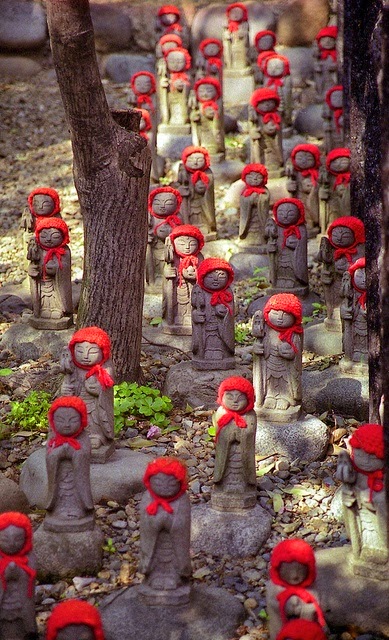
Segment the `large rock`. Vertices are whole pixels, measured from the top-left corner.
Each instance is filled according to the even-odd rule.
[[[295,128],[299,133],[322,139],[324,135],[322,114],[323,110],[323,104],[312,104],[305,107],[298,112],[294,124]]]
[[[277,52],[287,57],[289,61],[292,81],[294,87],[299,87],[306,88],[306,81],[313,80],[314,66],[313,47],[288,47],[280,45],[277,48]]]
[[[0,49],[15,51],[20,51],[40,48],[46,43],[48,35],[47,34],[46,15],[40,3],[29,0],[0,0]]]
[[[305,411],[318,413],[320,414],[326,411],[333,411],[342,415],[351,416],[358,420],[363,421],[368,420],[369,402],[369,385],[367,376],[361,376],[355,377],[342,373],[337,365],[333,365],[321,371],[317,370],[303,370],[302,378],[303,390],[303,407]]]
[[[29,325],[22,322],[20,323],[15,323],[4,333],[0,342],[0,349],[8,349],[15,354],[15,356],[23,362],[30,360],[37,360],[44,354],[51,353],[54,359],[59,359],[63,347],[67,345],[74,332],[74,328],[60,331],[48,330],[38,330],[33,328]]]
[[[276,32],[277,34],[277,40],[280,44],[293,47],[302,46],[308,46],[314,41],[315,37],[319,30],[327,25],[329,17],[329,5],[328,0],[290,0],[286,5],[279,18]]]
[[[96,50],[100,52],[117,51],[127,49],[130,47],[132,36],[132,26],[130,17],[127,13],[120,5],[116,6],[111,4],[95,4],[91,3],[90,7],[95,36]]]
[[[34,76],[42,70],[41,65],[36,61],[26,57],[18,56],[0,56],[0,79],[17,80],[23,80],[28,79]]]
[[[256,452],[262,456],[268,456],[278,454],[287,458],[290,462],[297,459],[309,462],[317,460],[323,459],[326,453],[329,441],[329,429],[322,421],[312,415],[306,415],[294,422],[287,423],[263,422],[259,417],[256,435]]]
[[[16,511],[24,513],[29,513],[29,505],[25,495],[14,481],[6,477],[2,474],[0,474],[0,514],[9,511]]]
[[[118,54],[111,54],[106,57],[103,64],[103,74],[116,83],[129,83],[131,76],[140,71],[148,71],[155,74],[155,61],[154,57],[150,55],[125,54],[116,53]]]

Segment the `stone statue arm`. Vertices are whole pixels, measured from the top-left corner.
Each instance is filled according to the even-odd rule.
[[[215,201],[214,177],[212,172],[209,168],[206,172],[208,176],[209,180],[208,186],[206,188],[203,198],[203,214],[206,221],[211,231],[216,231]]]
[[[76,367],[72,359],[71,353],[69,348],[66,345],[61,352],[60,361],[60,369],[61,373],[67,374],[71,374],[75,372]],[[65,376],[64,382],[67,380]],[[66,393],[62,395],[67,395]],[[62,393],[62,387],[61,391]]]
[[[227,69],[232,67],[232,56],[231,47],[232,39],[232,35],[228,28],[224,26],[222,39],[223,43],[223,50],[224,64]]]
[[[335,274],[334,252],[332,247],[328,239],[324,236],[321,240],[318,254],[317,258],[319,263],[322,263],[321,276],[321,280],[322,284],[328,286],[332,284],[334,280]]]
[[[46,510],[51,511],[55,508],[55,504],[57,499],[58,487],[57,481],[56,481],[60,463],[64,459],[68,457],[64,448],[65,444],[50,450],[47,448],[46,457],[46,465],[48,481],[47,498]],[[68,448],[68,444],[66,448]]]
[[[66,314],[73,314],[73,306],[71,282],[71,253],[69,247],[65,246],[65,253],[62,257],[61,262],[61,268],[59,268],[59,263],[55,264],[55,269],[56,279],[63,309]]]
[[[85,431],[77,438],[82,448],[79,450],[75,450],[72,454],[72,461],[75,479],[75,483],[77,492],[84,508],[88,512],[94,511],[94,503],[91,489],[90,476],[91,443],[89,435]]]
[[[262,310],[257,310],[254,314],[252,321],[251,334],[256,340],[254,343],[252,348],[253,354],[263,356],[264,354],[265,323],[263,316]]]
[[[85,390],[91,395],[97,397],[99,396],[102,390],[102,387],[96,375],[93,375],[88,378],[85,379]]]
[[[215,441],[215,464],[213,476],[214,483],[220,482],[223,478],[226,468],[231,443],[234,439],[234,429],[228,424],[220,432],[217,444]],[[216,431],[218,430],[218,421],[225,411],[222,407],[219,407],[216,412],[213,413],[212,418],[212,423]]]
[[[33,278],[37,278],[41,277],[41,272],[42,272],[40,264],[41,262],[42,251],[38,245],[34,236],[28,241],[27,252],[27,260],[29,260],[30,264],[28,268],[28,272],[29,276]]]
[[[173,546],[175,553],[179,573],[181,577],[188,578],[192,575],[192,570],[190,556],[190,527],[191,509],[188,495],[185,493],[172,504],[174,511],[172,520],[171,533]]]
[[[188,173],[185,168],[183,163],[181,161],[178,168],[177,178],[177,182],[179,183],[178,189],[183,197],[188,196],[190,192],[189,188],[190,182],[190,178]]]
[[[285,173],[287,177],[287,181],[286,186],[288,192],[294,197],[297,192],[298,188],[297,176],[293,166],[290,160],[287,160],[285,167]]]
[[[249,122],[248,120],[249,128],[249,136],[251,140],[262,140],[262,135],[261,126],[257,115],[254,109],[249,105]]]
[[[150,494],[146,491],[143,496],[140,503],[140,563],[139,570],[147,576],[149,574],[154,554],[156,544],[160,527],[158,513],[156,515],[152,516],[147,513],[146,508],[151,502]]]
[[[251,217],[251,213],[253,204],[251,196],[246,196],[240,195],[240,206],[239,229],[239,238],[244,239],[247,235],[249,228]]]
[[[296,354],[292,346],[286,341],[279,340],[278,351],[278,353],[283,359],[288,360],[293,360],[296,356]]]
[[[174,264],[174,251],[173,246],[170,240],[169,235],[165,240],[165,261],[163,274],[166,279],[174,279],[177,275],[177,270]]]
[[[319,198],[324,201],[328,201],[330,197],[330,182],[328,173],[325,167],[321,166],[319,174]]]
[[[299,225],[300,235],[300,239],[293,235],[287,239],[286,246],[289,247],[288,241],[295,238],[295,246],[293,247],[294,251],[293,264],[295,275],[299,282],[305,285],[308,285],[308,259],[307,250],[308,244],[307,229],[305,224]]]
[[[221,319],[221,325],[219,325],[219,334],[228,350],[233,356],[235,349],[234,319],[234,302],[229,303],[232,308],[232,316],[224,305],[217,305],[217,307],[222,306],[226,311],[224,318]],[[222,310],[220,310],[220,318],[221,316]],[[224,315],[224,309],[223,312]]]
[[[351,282],[351,277],[347,270],[343,275],[342,279],[341,288],[340,294],[342,298],[342,301],[340,309],[340,314],[341,318],[345,321],[353,321],[353,301],[354,295],[353,288]]]
[[[338,457],[337,468],[335,475],[336,479],[340,480],[343,484],[350,485],[354,485],[357,479],[357,473],[352,464],[350,456],[348,452],[345,450],[340,453]]]
[[[203,357],[204,349],[204,326],[206,319],[205,297],[203,291],[199,285],[195,284],[193,287],[191,296],[192,316],[192,348],[193,354]]]

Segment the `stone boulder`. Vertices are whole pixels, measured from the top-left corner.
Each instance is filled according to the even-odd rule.
[[[40,3],[29,0],[0,0],[0,49],[11,51],[22,51],[41,48],[46,43],[48,36],[45,12]]]
[[[0,514],[9,511],[16,511],[24,513],[29,513],[29,505],[26,496],[14,481],[1,474],[0,475]]]
[[[0,56],[0,78],[10,80],[25,80],[34,76],[42,70],[41,64],[27,57],[19,56]]]
[[[95,35],[96,50],[99,52],[117,51],[129,49],[132,37],[132,25],[130,17],[123,7],[110,4],[92,4],[90,6],[91,14]]]
[[[155,61],[153,56],[149,55],[143,55],[119,53],[107,55],[103,63],[103,74],[116,83],[128,83],[132,75],[140,71],[148,71],[155,74]]]
[[[322,116],[323,106],[322,104],[312,104],[300,110],[297,114],[294,125],[297,132],[301,134],[305,134],[320,139],[322,139],[324,135],[323,126],[323,120]]]
[[[276,32],[278,43],[290,47],[309,46],[314,41],[315,37],[319,30],[327,25],[329,17],[329,5],[328,0],[290,0],[286,5],[279,18]]]
[[[305,88],[307,81],[313,81],[314,68],[313,47],[304,47],[300,46],[296,47],[288,47],[280,45],[277,48],[277,52],[287,57],[289,61],[292,81],[294,87],[300,87]]]

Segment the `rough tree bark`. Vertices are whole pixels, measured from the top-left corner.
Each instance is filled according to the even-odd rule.
[[[368,321],[369,361],[369,421],[379,423],[379,409],[381,397],[381,386],[380,363],[381,347],[380,342],[381,320],[378,259],[381,246],[381,220],[382,212],[380,163],[381,165],[381,149],[379,143],[381,132],[380,107],[377,76],[381,68],[381,30],[382,0],[343,0],[338,8],[342,13],[344,51],[343,56],[343,81],[345,92],[345,126],[350,140],[351,160],[351,213],[364,221],[366,230],[367,317]]]
[[[140,373],[140,360],[145,254],[147,238],[147,198],[151,157],[145,142],[139,135],[139,119],[136,113],[123,111],[111,114],[100,79],[95,51],[93,30],[89,8],[89,0],[47,0],[48,25],[55,68],[70,132],[73,151],[73,172],[84,224],[84,275],[77,324],[81,326],[99,325],[111,336],[117,380],[137,380]]]

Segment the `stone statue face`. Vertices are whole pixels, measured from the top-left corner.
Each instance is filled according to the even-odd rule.
[[[339,90],[337,90],[332,92],[330,101],[333,108],[342,108],[343,104],[343,91]]]
[[[161,472],[154,475],[150,479],[150,485],[154,493],[159,496],[165,498],[176,496],[180,489],[180,483],[175,476]]]
[[[272,119],[262,125],[264,133],[270,136],[274,136],[277,132],[277,128],[276,124]]]
[[[214,57],[218,56],[219,52],[219,47],[217,44],[213,43],[208,43],[204,48],[204,52],[206,56],[213,57]]]
[[[92,366],[98,363],[102,360],[103,356],[102,350],[97,344],[86,341],[76,343],[74,350],[74,357],[77,363],[84,366]]]
[[[246,395],[242,392],[238,390],[229,390],[224,392],[222,399],[224,407],[230,410],[235,411],[242,411],[246,407],[248,403]]]
[[[280,204],[277,208],[277,217],[280,224],[287,225],[296,224],[300,216],[299,210],[296,204],[287,202]]]
[[[40,216],[48,216],[54,211],[55,205],[54,201],[50,195],[46,194],[35,194],[32,200],[33,210]]]
[[[59,434],[64,436],[69,437],[75,434],[79,429],[81,425],[81,417],[77,410],[73,407],[59,407],[54,413],[54,423],[56,430]]]
[[[8,555],[12,555],[16,554],[22,550],[24,546],[26,539],[26,534],[23,528],[14,525],[10,525],[0,531],[0,549],[4,554]]]
[[[366,273],[364,268],[359,268],[361,269],[357,269],[354,273],[354,282],[357,288],[361,290],[366,290]]]
[[[217,97],[217,93],[216,89],[212,84],[204,83],[199,86],[197,90],[198,98],[201,100],[213,100]]]
[[[267,100],[261,100],[258,104],[258,108],[259,108],[261,112],[270,112],[275,110],[276,108],[276,101],[273,99],[269,99]]]
[[[295,156],[295,161],[298,167],[303,170],[311,168],[315,166],[315,159],[313,155],[313,154],[308,151],[298,151]]]
[[[235,21],[240,21],[242,20],[244,15],[243,10],[239,7],[233,7],[229,12],[229,19]]]
[[[57,247],[61,245],[63,241],[63,235],[60,230],[53,227],[42,229],[39,233],[39,241],[44,247],[53,248]]]
[[[178,18],[176,14],[172,13],[167,13],[162,15],[161,14],[160,19],[161,23],[165,26],[169,26],[173,24],[178,21]]]
[[[198,248],[199,244],[197,239],[193,237],[184,235],[177,237],[174,241],[174,246],[175,250],[179,252],[180,254],[189,255],[195,254]]]
[[[268,35],[265,35],[260,37],[258,41],[257,48],[260,50],[268,50],[272,49],[273,45],[273,40],[272,36]]]
[[[159,192],[154,198],[152,204],[152,209],[156,214],[161,216],[166,217],[172,214],[176,211],[177,205],[177,199],[174,193],[168,192]]]
[[[221,269],[215,269],[206,274],[203,280],[205,287],[210,290],[214,291],[221,290],[227,285],[228,279],[228,274],[225,270]]]
[[[169,71],[174,72],[180,72],[185,70],[186,64],[185,54],[181,51],[177,51],[173,49],[168,54],[166,58],[167,67]]]
[[[56,640],[94,640],[95,638],[94,630],[88,625],[79,625],[71,624],[60,630],[58,632],[56,636]]]
[[[275,310],[271,309],[268,315],[269,320],[271,324],[281,329],[286,329],[291,327],[295,324],[296,320],[293,314],[282,310]]]
[[[336,246],[341,247],[346,247],[350,246],[354,243],[355,239],[354,233],[350,228],[345,226],[339,225],[333,229],[332,234],[332,241]]]
[[[363,471],[372,472],[383,468],[384,464],[384,461],[378,458],[373,454],[369,454],[362,449],[358,449],[354,448],[353,450],[354,462],[357,467]]]
[[[205,158],[203,153],[199,152],[195,152],[190,154],[187,158],[186,162],[186,166],[190,168],[190,169],[194,169],[201,170],[205,165]]]
[[[264,177],[263,176],[260,172],[255,172],[251,171],[246,175],[245,180],[248,185],[253,187],[260,186],[262,185],[264,181]]]
[[[319,41],[322,48],[326,50],[330,50],[335,48],[336,44],[336,40],[333,38],[329,36],[325,36],[319,39]]]
[[[283,581],[284,581],[291,585],[298,585],[302,583],[307,577],[308,573],[308,568],[305,564],[295,561],[290,562],[281,562],[278,572]]]
[[[152,86],[152,82],[150,77],[146,75],[141,75],[136,78],[134,83],[135,89],[141,93],[147,93],[151,90]]]
[[[349,171],[350,167],[350,158],[346,156],[339,156],[341,157],[335,159],[330,162],[330,169],[336,172],[341,173]]]
[[[281,76],[284,72],[284,63],[281,59],[277,58],[272,58],[268,61],[267,66],[267,71],[270,76],[276,76],[274,77]]]

